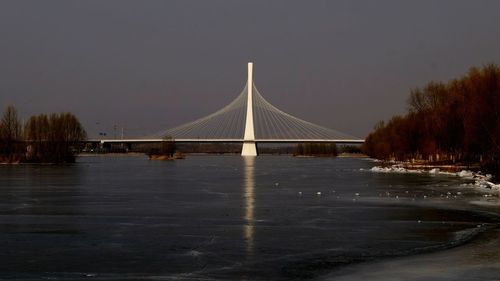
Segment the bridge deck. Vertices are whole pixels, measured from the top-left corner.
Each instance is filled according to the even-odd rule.
[[[364,143],[364,140],[360,139],[256,139],[255,142],[258,143],[304,143],[308,142],[323,143],[335,142],[336,143],[349,143],[353,144],[358,143]],[[88,142],[101,143],[153,143],[165,141],[164,139],[157,138],[159,139],[89,139]],[[245,141],[242,139],[173,139],[179,143],[241,143]]]

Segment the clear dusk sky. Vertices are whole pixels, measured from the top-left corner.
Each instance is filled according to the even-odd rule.
[[[240,93],[246,81],[246,63],[253,60],[255,83],[265,98],[277,107],[297,117],[360,137],[365,137],[376,122],[404,112],[410,90],[424,85],[431,80],[445,81],[465,74],[469,67],[500,62],[500,1],[429,0],[425,1],[296,1],[288,0],[238,1],[234,0],[124,1],[49,1],[1,0],[0,5],[0,106],[15,105],[23,118],[43,112],[71,111],[78,116],[91,136],[102,130],[113,135],[113,125],[124,126],[125,136],[137,136],[172,127],[206,115],[227,104]]]

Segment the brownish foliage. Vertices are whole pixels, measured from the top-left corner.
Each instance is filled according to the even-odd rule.
[[[49,114],[43,114],[31,117],[25,126],[25,139],[28,145],[26,156],[26,161],[31,162],[39,162],[62,163],[74,162],[75,148],[79,146],[82,141],[86,139],[86,133],[77,118],[72,113]]]
[[[176,144],[174,139],[170,136],[165,136],[162,141],[159,149],[157,148],[151,148],[147,154],[150,158],[153,156],[164,156],[168,158],[173,158],[174,155],[176,151]]]
[[[294,156],[324,156],[322,157],[329,156],[337,156],[337,152],[336,145],[335,143],[299,143],[296,148],[294,152]]]
[[[498,166],[500,158],[500,69],[495,63],[479,68],[471,68],[467,75],[447,83],[431,82],[422,89],[417,89],[412,91],[408,101],[408,113],[404,116],[396,116],[386,123],[379,123],[371,134],[366,138],[364,146],[365,153],[379,159],[408,161],[414,159],[422,159],[435,162],[440,161],[479,163],[485,166]]]
[[[22,156],[23,152],[23,147],[21,143],[22,139],[22,129],[21,122],[18,117],[17,110],[12,106],[8,106],[5,111],[3,116],[0,122],[0,157],[2,162],[18,162]]]
[[[22,125],[16,110],[13,106],[8,106],[6,109],[0,122],[0,162],[9,163],[29,162],[60,163],[74,162],[75,159],[74,154],[75,150],[86,137],[85,131],[76,117],[70,113],[64,113],[47,115],[43,114],[31,117],[24,127]]]

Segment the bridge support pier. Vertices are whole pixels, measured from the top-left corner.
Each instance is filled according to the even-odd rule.
[[[244,156],[256,156],[258,155],[255,141],[244,141],[243,143],[241,155]]]

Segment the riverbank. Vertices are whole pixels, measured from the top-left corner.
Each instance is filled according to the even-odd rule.
[[[491,189],[496,191],[500,191],[500,184],[496,178],[495,180],[491,174],[484,173],[479,170],[479,166],[464,165],[456,164],[458,165],[442,164],[416,163],[406,162],[395,162],[381,161],[381,165],[372,167],[369,171],[384,173],[419,173],[438,174],[462,177],[468,179],[473,180],[477,186]]]
[[[185,159],[186,157],[184,154],[180,153],[176,153],[172,155],[158,154],[152,154],[148,155],[150,161],[151,160],[176,160]]]
[[[339,153],[337,157],[342,158],[369,158],[369,156],[365,154],[361,153],[351,153],[341,152],[343,153]]]

